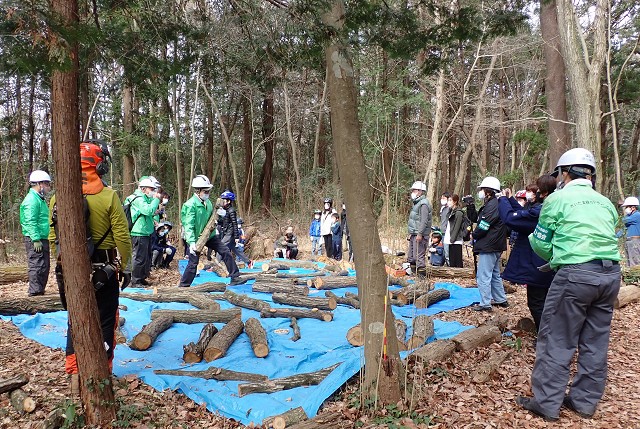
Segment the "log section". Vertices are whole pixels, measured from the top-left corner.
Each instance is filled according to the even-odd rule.
[[[310,297],[297,295],[289,295],[281,293],[273,293],[272,298],[273,302],[288,305],[299,307],[316,308],[322,310],[334,310],[337,306],[336,300],[333,298]]]
[[[329,298],[333,298],[336,302],[338,304],[345,305],[358,309],[360,308],[360,302],[357,298],[349,297],[341,297],[336,295],[332,292],[328,290],[326,291],[325,292],[325,297]]]
[[[451,340],[436,340],[413,351],[408,357],[408,361],[425,364],[431,362],[437,362],[448,358],[456,351],[456,343]]]
[[[293,342],[298,341],[301,337],[300,329],[298,324],[297,321],[296,317],[290,317],[290,328],[291,326],[293,332],[293,336],[290,338]]]
[[[316,288],[320,290],[325,290],[336,289],[346,287],[357,287],[357,282],[356,277],[342,276],[335,277],[331,276],[325,277],[317,277],[308,281],[307,284]],[[309,284],[310,281],[313,284]]]
[[[269,348],[267,340],[266,331],[257,318],[249,318],[245,323],[244,330],[249,338],[255,356],[259,358],[265,358],[269,353]]]
[[[206,310],[213,310],[217,311],[220,310],[220,304],[211,297],[206,294],[198,293],[192,294],[188,298],[188,303],[195,307],[199,309]]]
[[[493,353],[489,359],[480,364],[478,368],[473,372],[472,377],[472,381],[476,383],[482,383],[488,381],[492,375],[509,356],[510,356],[511,352],[507,350],[508,351],[500,351]]]
[[[148,324],[143,327],[140,333],[139,333],[131,340],[130,348],[134,350],[143,351],[149,349],[159,335],[173,325],[173,318],[167,315],[155,318]]]
[[[346,336],[347,341],[353,346],[356,347],[362,346],[364,343],[364,334],[359,323],[348,330]]]
[[[252,298],[247,295],[243,294],[238,294],[230,290],[226,290],[222,297],[228,302],[237,306],[257,311],[265,310],[270,308],[270,305],[266,302],[258,299]]]
[[[287,308],[272,308],[268,310],[263,310],[260,314],[262,318],[288,318],[292,317],[301,318],[312,318],[327,322],[332,321],[333,317],[332,313],[328,311],[322,311],[315,309],[307,310],[309,309]]]
[[[154,370],[154,373],[160,375],[186,376],[207,379],[211,379],[219,381],[239,381],[260,382],[265,381],[269,378],[264,375],[252,373],[239,372],[216,367],[209,367],[208,369],[201,371],[168,370]]]
[[[37,296],[21,298],[7,298],[0,300],[0,315],[7,315],[30,314],[54,312],[64,310],[62,304],[58,295],[46,295],[42,296]]]
[[[267,418],[263,420],[262,424],[265,428],[282,429],[289,427],[294,424],[307,420],[308,416],[302,407],[298,407],[289,410],[286,412],[279,415]]]
[[[456,344],[456,350],[461,351],[468,351],[478,347],[487,346],[495,342],[501,341],[501,333],[498,327],[484,325],[479,327],[466,330],[457,335],[452,339]]]
[[[280,293],[295,294],[305,296],[309,295],[309,289],[307,286],[292,284],[285,285],[281,284],[260,281],[256,281],[252,286],[252,292],[273,293]]]
[[[244,325],[240,317],[238,317],[231,320],[215,335],[213,337],[206,347],[203,353],[203,358],[208,362],[210,362],[224,356],[231,345],[242,332]]]
[[[310,261],[288,260],[276,261],[266,263],[266,262],[262,264],[262,271],[268,271],[272,266],[276,266],[280,269],[295,268],[299,268],[310,269],[316,271],[320,270],[319,266],[314,262]]]
[[[10,392],[10,401],[12,406],[19,414],[30,413],[34,411],[36,407],[36,403],[34,399],[29,396],[26,392],[19,388]]]
[[[0,285],[8,284],[16,282],[28,282],[28,274],[27,267],[22,265],[16,265],[14,266],[10,265],[6,266],[0,267]]]
[[[628,304],[640,300],[640,287],[633,285],[625,286],[620,288],[618,295],[614,304],[614,308],[618,309],[623,307]]]
[[[183,346],[183,360],[187,363],[199,363],[202,359],[203,351],[213,337],[219,330],[212,324],[210,323],[204,326],[200,333],[199,338],[196,343],[191,342]]]
[[[0,394],[12,391],[25,385],[30,381],[26,375],[19,375],[10,378],[4,379],[0,379]]]
[[[414,305],[418,308],[426,308],[431,305],[443,300],[450,298],[450,292],[445,289],[436,289],[429,292],[425,295],[423,295],[414,300]]]
[[[217,310],[219,311],[211,310],[153,310],[151,314],[151,320],[164,316],[172,316],[174,323],[184,323],[188,324],[199,323],[227,323],[233,319],[241,316],[241,308],[231,308],[233,309]]]
[[[240,397],[253,393],[271,393],[291,389],[296,387],[316,385],[320,384],[331,372],[341,364],[341,362],[318,371],[308,373],[304,373],[276,379],[272,379],[259,383],[250,383],[238,385],[238,392]]]

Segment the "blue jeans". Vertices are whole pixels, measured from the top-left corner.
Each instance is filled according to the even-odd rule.
[[[490,307],[492,298],[495,303],[504,303],[507,299],[500,274],[500,256],[502,252],[494,252],[490,253],[479,253],[478,258],[476,279],[481,298],[479,306]]]
[[[315,237],[316,236],[311,236],[312,251],[312,255],[322,255],[322,245],[323,241],[321,236]]]

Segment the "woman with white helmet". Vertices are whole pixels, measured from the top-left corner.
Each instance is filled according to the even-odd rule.
[[[29,285],[28,292],[29,296],[43,295],[45,290],[50,269],[50,254],[48,238],[49,232],[49,209],[44,197],[51,189],[51,177],[43,170],[34,170],[29,176],[30,189],[20,206],[20,221],[27,254]]]

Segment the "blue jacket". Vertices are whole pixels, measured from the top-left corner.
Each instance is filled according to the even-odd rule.
[[[332,238],[332,242],[341,242],[342,240],[342,229],[339,221],[331,225]]]
[[[636,211],[628,216],[623,216],[623,222],[626,228],[627,228],[626,235],[628,237],[636,236],[640,236],[640,211]]]
[[[444,251],[444,247],[442,243],[442,241],[440,241],[436,246],[432,246],[433,249],[435,247],[435,252],[431,253],[430,251],[430,258],[429,258],[431,266],[444,266],[445,262]]]
[[[311,223],[310,226],[309,231],[309,235],[312,237],[321,237],[321,223],[319,219],[314,218]]]
[[[167,244],[167,236],[160,237],[156,230],[151,236],[151,243],[152,251],[156,250],[162,252],[168,247],[172,247]]]
[[[529,243],[528,236],[535,230],[542,207],[541,203],[535,203],[525,208],[521,207],[514,198],[500,197],[499,202],[499,210],[501,221],[518,234],[517,235],[508,261],[501,278],[514,283],[523,284],[534,287],[549,287],[555,275],[555,271],[542,272],[536,268],[547,263],[535,253]]]

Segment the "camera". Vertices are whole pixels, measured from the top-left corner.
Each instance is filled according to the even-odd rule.
[[[117,272],[117,267],[110,263],[106,263],[102,264],[93,264],[92,281],[95,291],[99,290],[105,285],[113,278]]]
[[[468,205],[469,204],[473,204],[474,202],[474,197],[470,195],[466,195],[468,196],[464,196],[462,199],[463,202]]]

